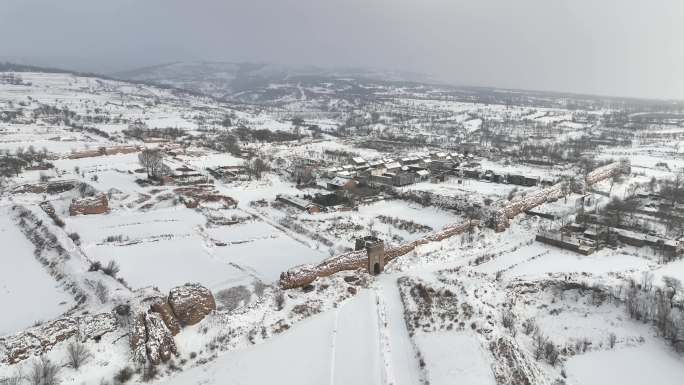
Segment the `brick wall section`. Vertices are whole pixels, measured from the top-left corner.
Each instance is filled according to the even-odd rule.
[[[564,181],[550,187],[532,192],[528,194],[522,199],[510,203],[498,210],[494,212],[491,221],[494,228],[497,232],[505,231],[509,224],[509,220],[523,212],[534,208],[544,203],[556,200],[564,197]],[[624,174],[629,174],[631,170],[629,161],[619,161],[598,168],[589,173],[586,178],[586,184],[585,188],[615,175]]]
[[[295,267],[281,274],[279,283],[282,289],[289,289],[304,286],[313,282],[316,278],[328,276],[343,271],[365,269],[367,262],[367,255],[365,250],[361,250],[347,253],[329,258],[317,265],[303,265]],[[385,264],[398,257],[406,254],[412,251],[418,246],[432,242],[439,241],[464,232],[471,226],[471,222],[467,221],[463,223],[450,225],[439,231],[418,240],[385,250]]]

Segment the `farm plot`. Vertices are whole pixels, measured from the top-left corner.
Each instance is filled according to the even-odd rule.
[[[99,137],[93,137],[76,132],[70,132],[66,128],[57,126],[31,125],[27,126],[24,125],[20,126],[11,126],[0,131],[0,150],[7,150],[13,152],[19,148],[26,149],[31,145],[38,151],[44,148],[50,153],[63,154],[67,154],[73,150],[82,150],[86,148],[96,148],[100,146],[106,146],[111,144],[109,141]]]
[[[213,253],[218,260],[228,263],[239,265],[263,281],[269,283],[276,281],[281,272],[293,266],[308,263],[318,263],[328,255],[321,251],[312,249],[292,238],[282,231],[260,220],[254,220],[231,226],[224,226],[207,229],[207,234],[214,240],[219,242],[224,246],[214,248]]]
[[[134,288],[149,286],[157,286],[163,291],[188,282],[199,282],[214,290],[231,286],[250,280],[249,275],[238,268],[220,260],[212,254],[211,247],[198,229],[205,221],[205,217],[194,211],[183,208],[171,208],[145,212],[116,211],[108,215],[70,217],[66,220],[69,231],[80,233],[83,251],[94,261],[98,261],[104,264],[112,260],[116,261],[121,267],[120,275]]]
[[[44,267],[35,259],[32,251],[34,247],[12,220],[9,207],[0,207],[0,243],[5,251],[0,254],[0,306],[6,316],[0,317],[0,336],[12,333],[30,326],[35,322],[53,318],[65,311],[73,304],[73,299],[59,287],[58,283],[52,278]]]

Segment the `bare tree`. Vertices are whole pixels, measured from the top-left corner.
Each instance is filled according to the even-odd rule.
[[[35,361],[30,368],[27,378],[30,385],[56,385],[59,383],[58,378],[58,374],[60,370],[59,366],[53,363],[45,356],[42,356]]]
[[[101,281],[97,281],[95,285],[95,293],[98,299],[104,304],[108,302],[109,298],[109,291],[106,285],[104,285]]]
[[[252,163],[253,171],[255,176],[257,180],[260,180],[262,176],[262,173],[266,172],[270,169],[270,165],[264,160],[261,158],[256,158]]]
[[[159,149],[144,149],[139,155],[138,159],[140,163],[145,169],[149,178],[156,178],[160,177],[162,172],[163,166],[163,157]]]
[[[620,174],[613,174],[610,179],[610,183],[609,194],[610,196],[612,194],[612,190],[614,186],[616,183],[619,184],[623,182],[623,176]]]

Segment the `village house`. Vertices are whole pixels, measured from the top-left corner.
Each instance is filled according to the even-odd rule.
[[[349,190],[355,187],[359,183],[352,179],[348,179],[337,176],[327,183],[327,189],[331,191]]]
[[[303,211],[307,211],[309,214],[318,213],[322,211],[321,207],[305,199],[294,196],[280,194],[276,196],[276,200]]]
[[[510,184],[529,187],[535,186],[539,183],[539,178],[533,177],[528,177],[524,175],[518,174],[509,174],[507,177],[507,182]]]

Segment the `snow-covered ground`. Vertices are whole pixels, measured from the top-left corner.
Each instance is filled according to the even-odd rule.
[[[423,354],[430,384],[441,385],[453,384],[455,380],[459,383],[477,385],[495,385],[496,382],[491,371],[490,356],[482,347],[477,337],[466,332],[462,333],[447,333],[442,332],[425,334],[421,333],[416,336],[416,342]]]
[[[217,384],[231,384],[252,385],[275,383],[310,385],[327,384],[384,384],[377,317],[374,294],[366,290],[340,307],[302,322],[290,330],[259,345],[229,352],[209,364],[191,369],[163,383],[167,385]]]
[[[648,341],[644,345],[616,348],[615,350],[594,352],[574,357],[568,361],[567,366],[568,379],[578,385],[591,385],[608,384],[635,385],[648,384],[671,385],[680,384],[684,375],[684,361],[681,356],[668,350],[663,344],[656,341]]]
[[[585,272],[597,275],[602,275],[611,272],[621,272],[648,269],[649,261],[642,258],[605,249],[599,252],[586,256],[551,246],[542,246],[534,245],[528,254],[530,260],[523,261],[505,273],[505,277],[524,277],[528,279],[541,278],[550,273],[580,273]],[[546,249],[548,253],[535,254],[539,249]]]
[[[0,336],[18,332],[36,323],[52,319],[69,309],[74,303],[73,298],[61,289],[59,285],[50,275],[45,267],[34,256],[33,251],[34,247],[19,229],[12,219],[9,207],[3,205],[0,209],[0,243],[4,251],[0,253],[0,309],[5,309],[4,316],[0,318]]]

